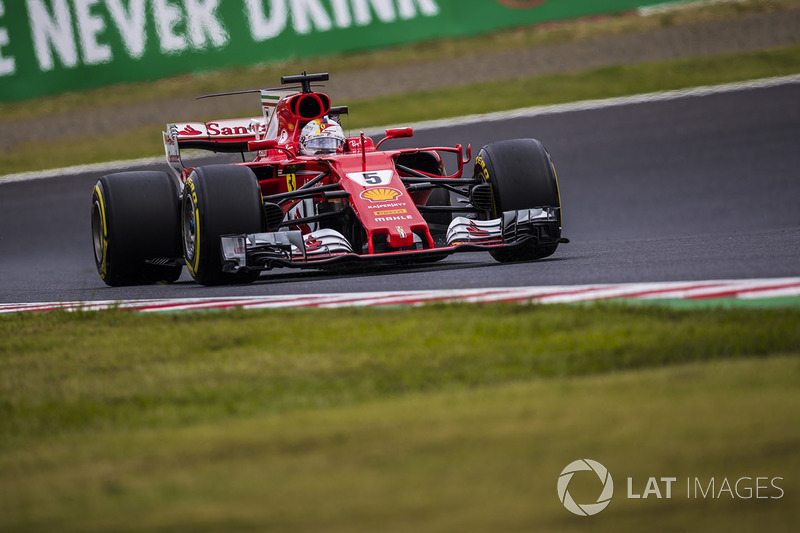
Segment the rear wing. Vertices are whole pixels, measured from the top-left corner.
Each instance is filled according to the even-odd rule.
[[[199,122],[168,124],[164,134],[166,143],[168,137],[176,142],[179,149],[197,149],[228,153],[248,151],[247,146],[248,141],[257,140],[258,135],[264,135],[265,131],[259,116],[254,118],[230,119],[217,120],[205,123],[197,123]]]
[[[181,158],[181,149],[198,149],[221,153],[241,153],[248,152],[248,141],[277,138],[277,119],[273,120],[276,107],[281,98],[286,96],[287,92],[261,91],[262,117],[255,117],[217,120],[206,122],[168,123],[163,135],[166,159],[169,165],[180,178],[185,168]]]

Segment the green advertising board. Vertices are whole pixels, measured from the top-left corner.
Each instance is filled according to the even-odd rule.
[[[616,12],[657,3],[665,0],[0,0],[0,101],[14,101],[63,92],[93,88],[121,82],[157,79],[177,74],[368,49],[437,38],[470,35],[508,27],[595,14]]]

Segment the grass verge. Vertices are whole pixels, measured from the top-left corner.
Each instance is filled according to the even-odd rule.
[[[404,531],[579,529],[584,523],[559,506],[555,483],[561,469],[576,458],[589,457],[606,464],[618,484],[612,506],[592,521],[599,530],[684,530],[688,527],[721,530],[797,523],[800,513],[788,497],[799,490],[800,432],[800,310],[677,310],[623,306],[449,306],[403,309],[360,309],[148,315],[119,312],[0,316],[0,530],[179,530]],[[687,499],[683,478],[782,476],[783,500]],[[627,501],[624,477],[679,476],[680,499]],[[573,496],[590,501],[593,488],[575,485]]]

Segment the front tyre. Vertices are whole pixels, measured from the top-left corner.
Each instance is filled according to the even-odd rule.
[[[549,236],[557,241],[560,237],[561,215],[561,204],[555,168],[546,150],[540,141],[533,139],[515,139],[492,143],[482,148],[476,160],[475,173],[482,176],[491,186],[493,202],[491,217],[497,218],[507,211],[548,207],[557,208],[558,227],[554,229],[557,234]],[[490,253],[498,262],[530,261],[550,256],[557,250],[558,242],[542,244],[532,240],[511,248],[494,250]]]
[[[216,285],[251,282],[258,278],[260,271],[242,271],[234,273],[224,272],[220,237],[224,235],[258,233],[264,230],[264,214],[263,203],[257,179],[248,167],[234,165],[212,165],[196,168],[186,181],[182,198],[181,223],[184,256],[189,272],[198,283],[205,285]]]
[[[101,278],[108,286],[122,286],[176,281],[182,272],[179,217],[179,193],[175,180],[165,173],[156,171],[135,171],[107,175],[100,178],[93,189],[91,207],[91,223],[94,257],[97,270]]]

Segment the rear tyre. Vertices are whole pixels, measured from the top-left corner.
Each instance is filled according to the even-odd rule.
[[[181,257],[179,214],[179,193],[176,181],[165,173],[156,171],[135,171],[107,175],[100,178],[93,189],[91,209],[91,221],[94,256],[98,274],[108,286],[122,286],[176,281],[181,276],[182,264],[175,264]],[[157,264],[159,259],[168,264]]]
[[[220,238],[224,235],[263,232],[265,226],[263,203],[258,182],[252,171],[245,166],[229,165],[212,165],[196,168],[188,178],[184,187],[181,214],[181,225],[183,240],[183,253],[189,272],[198,283],[205,285],[216,285],[253,282],[261,272],[248,270],[235,273],[224,272]]]
[[[540,141],[533,139],[514,139],[490,144],[482,148],[476,160],[475,173],[482,176],[491,185],[493,200],[492,218],[498,218],[506,211],[548,207],[557,207],[558,227],[556,238],[560,237],[561,214],[560,209],[561,205],[556,173],[548,153]],[[498,262],[530,261],[550,256],[556,251],[558,243],[541,245],[532,240],[512,248],[494,250],[490,253]]]

